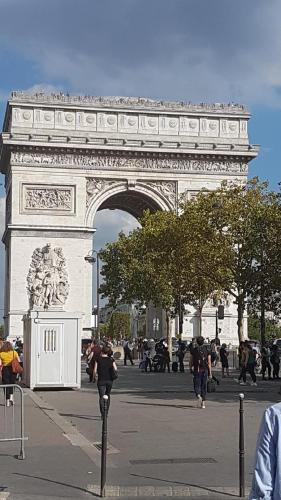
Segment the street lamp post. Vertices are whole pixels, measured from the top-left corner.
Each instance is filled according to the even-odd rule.
[[[100,340],[100,298],[99,294],[100,280],[100,272],[99,255],[98,251],[94,250],[91,250],[84,258],[86,262],[92,264],[96,262],[96,288],[97,288],[96,292],[97,312],[96,329],[98,340]],[[93,256],[96,255],[96,257]]]

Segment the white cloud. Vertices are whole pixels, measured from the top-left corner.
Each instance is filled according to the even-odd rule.
[[[224,0],[189,0],[153,0],[106,0],[102,2],[95,0],[83,0],[77,10],[77,2],[73,0],[51,0],[39,3],[35,0],[15,0],[3,4],[0,23],[0,40],[3,46],[11,47],[30,61],[45,81],[57,87],[57,82],[63,82],[65,90],[79,93],[137,95],[198,101],[238,101],[247,103],[260,103],[279,106],[281,102],[279,90],[281,86],[281,48],[280,27],[281,5],[279,0],[238,0],[231,2]]]
[[[125,212],[118,210],[111,211],[109,210],[103,210],[98,212],[95,218],[94,225],[95,223],[96,232],[94,238],[94,245],[97,250],[101,248],[106,244],[104,243],[114,241],[118,238],[118,234],[122,231],[127,234],[132,230],[140,226],[136,219],[130,215]]]

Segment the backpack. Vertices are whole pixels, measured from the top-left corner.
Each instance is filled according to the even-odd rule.
[[[195,350],[198,363],[198,368],[200,369],[204,369],[208,368],[208,352],[205,346],[200,346],[195,349]]]

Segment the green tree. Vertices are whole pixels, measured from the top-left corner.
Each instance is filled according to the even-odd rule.
[[[122,338],[130,337],[131,335],[131,327],[130,314],[125,312],[115,311],[114,310],[109,321],[108,334],[113,338],[119,340]]]
[[[158,212],[154,214],[146,212],[141,220],[142,228],[134,230],[127,236],[121,233],[117,241],[107,245],[100,253],[103,264],[102,271],[104,282],[100,288],[101,293],[109,298],[110,304],[114,306],[118,303],[137,303],[147,306],[152,303],[163,308],[166,312],[166,319],[169,345],[171,346],[171,339],[169,325],[171,310],[173,308],[176,295],[171,277],[172,249],[174,245],[174,229],[177,217],[173,212]]]
[[[266,183],[260,183],[256,178],[246,184],[246,186],[238,184],[223,184],[219,189],[209,192],[205,191],[199,194],[194,202],[184,202],[182,219],[188,228],[193,227],[194,234],[192,242],[196,256],[192,259],[192,263],[196,268],[196,273],[211,281],[216,288],[227,291],[234,297],[234,301],[237,305],[238,315],[237,323],[239,340],[243,340],[243,316],[247,306],[247,301],[256,280],[257,269],[260,264],[260,244],[264,227],[272,226],[272,220],[277,217],[277,194],[268,191]],[[273,237],[269,237],[264,243],[264,249],[269,247]]]
[[[265,341],[269,341],[269,342],[281,337],[281,327],[277,320],[273,319],[267,319],[265,320],[266,324],[266,328]],[[260,322],[260,318],[255,315],[249,315],[248,320],[248,333],[249,339],[261,341]]]

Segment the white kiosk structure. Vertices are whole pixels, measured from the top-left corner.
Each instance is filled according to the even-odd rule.
[[[60,247],[53,248],[49,242],[43,248],[37,248],[33,253],[27,280],[30,305],[30,311],[23,317],[24,327],[24,351],[25,355],[24,364],[24,381],[30,388],[55,387],[66,387],[79,388],[81,375],[80,361],[81,343],[81,315],[62,311],[69,291],[68,276],[65,259]]]

